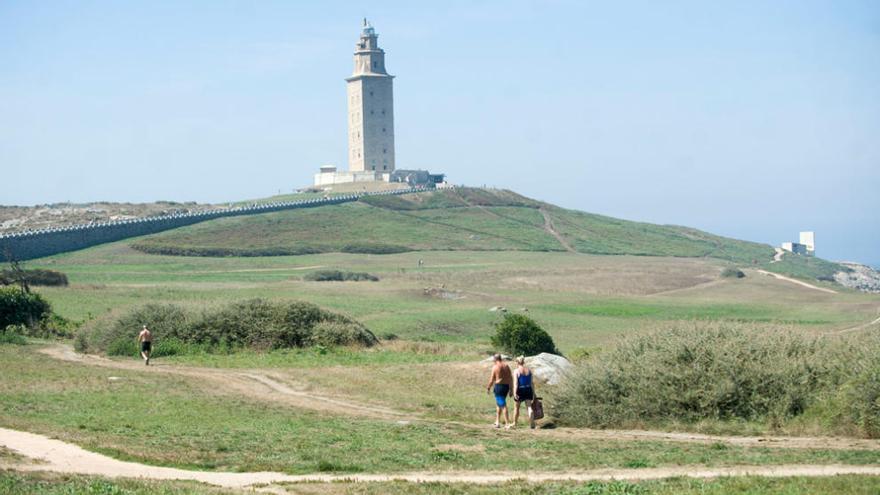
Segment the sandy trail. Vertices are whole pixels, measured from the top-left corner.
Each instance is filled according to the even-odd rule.
[[[880,324],[880,317],[879,317],[869,322],[844,329],[831,332],[835,334],[841,334],[854,332],[868,328],[872,326]]]
[[[773,257],[773,260],[769,263],[775,263],[781,261],[783,256],[785,252],[783,249],[776,247],[778,248],[773,248],[775,249],[775,253]]]
[[[836,294],[837,292],[831,289],[816,286],[799,280],[782,275],[759,269],[760,270],[755,270],[759,273],[773,277],[777,279],[785,281],[799,285],[810,289],[828,293]]]
[[[540,208],[539,210],[543,217],[544,221],[543,229],[550,234],[569,252],[575,253],[577,252],[565,238],[556,230],[549,214],[544,208]]]
[[[764,476],[779,477],[802,476],[829,476],[845,474],[880,475],[880,466],[820,465],[781,465],[718,467],[684,466],[632,469],[600,469],[559,472],[415,472],[395,474],[359,474],[343,475],[321,474],[293,475],[271,472],[216,472],[196,471],[154,466],[116,460],[103,455],[87,451],[77,446],[35,434],[0,428],[0,443],[29,459],[40,460],[39,464],[6,464],[0,466],[21,471],[37,471],[110,477],[139,478],[158,480],[191,480],[228,488],[243,488],[255,485],[268,485],[282,483],[325,482],[373,482],[394,481],[492,484],[515,480],[538,482],[557,480],[590,481],[595,480],[647,480],[674,477],[711,478],[723,476]]]
[[[356,416],[395,421],[426,422],[477,430],[487,429],[486,425],[436,419],[426,419],[417,413],[404,412],[377,405],[369,405],[312,390],[296,389],[285,383],[282,378],[267,373],[263,370],[236,370],[164,365],[146,367],[139,361],[118,361],[92,355],[77,354],[70,346],[60,344],[43,348],[40,352],[57,359],[106,368],[132,370],[144,372],[167,373],[196,378],[210,382],[213,387],[269,402],[294,405],[299,408],[346,416]],[[759,447],[836,450],[880,450],[880,440],[836,437],[723,436],[694,433],[639,430],[599,430],[575,428],[555,428],[530,431],[523,429],[498,433],[509,435],[536,435],[545,438],[622,441],[654,441],[701,444],[722,444],[744,447]],[[478,363],[467,363],[479,373],[484,371]]]

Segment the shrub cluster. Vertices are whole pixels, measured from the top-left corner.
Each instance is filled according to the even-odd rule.
[[[153,242],[148,240],[131,243],[132,248],[145,253],[150,254],[178,256],[219,257],[252,257],[275,256],[287,256],[317,254],[324,251],[313,247],[305,246],[287,246],[256,248],[237,248],[215,247],[185,246],[167,245]]]
[[[345,316],[329,312],[309,303],[297,302],[273,302],[262,299],[251,299],[197,312],[172,304],[148,304],[94,322],[79,335],[75,343],[77,350],[91,352],[102,352],[112,355],[137,355],[136,338],[142,326],[147,324],[154,336],[154,356],[202,352],[228,352],[243,348],[262,350],[320,345],[356,345],[371,346],[377,342],[376,336],[361,324]]]
[[[24,336],[27,328],[22,325],[9,325],[4,328],[0,327],[0,344],[10,344],[23,345],[27,343],[27,341]]]
[[[409,247],[398,245],[378,243],[370,243],[364,242],[362,243],[352,243],[345,245],[341,248],[341,252],[359,254],[394,254],[408,252],[412,250]]]
[[[738,420],[764,422],[773,429],[794,420],[819,415],[824,428],[830,426],[836,431],[875,437],[880,435],[880,337],[848,341],[838,339],[809,337],[779,328],[770,330],[729,324],[694,324],[622,340],[612,351],[589,358],[557,390],[553,401],[554,413],[563,424],[596,427],[628,427],[709,420]]]
[[[49,303],[38,294],[34,293],[27,293],[16,287],[0,287],[0,329],[4,328],[9,325],[24,325],[28,327],[36,326],[43,318],[48,317],[51,313],[51,309]]]
[[[354,272],[335,270],[320,270],[308,274],[304,276],[304,279],[308,281],[377,281],[380,279],[377,276],[362,272]]]
[[[550,335],[533,320],[526,315],[506,313],[503,319],[495,323],[495,334],[491,338],[492,346],[512,355],[533,355],[545,352],[555,354],[559,354]]]
[[[37,286],[68,286],[68,281],[67,276],[63,273],[54,270],[34,269],[28,269],[21,272],[24,277],[26,282],[30,285]],[[0,271],[0,285],[12,285],[18,283],[17,275],[11,270]]]
[[[741,270],[736,268],[730,267],[726,267],[721,273],[721,277],[728,278],[745,278],[745,273]]]
[[[78,325],[52,312],[50,304],[38,294],[25,292],[18,287],[0,287],[0,329],[9,335],[16,334],[22,338],[25,336],[43,338],[71,336]]]
[[[338,251],[336,247],[320,247],[304,245],[298,246],[283,246],[252,248],[214,247],[166,245],[148,239],[132,243],[131,248],[149,254],[180,256],[218,257],[252,257],[275,256],[289,256],[315,254]],[[348,244],[339,249],[342,252],[360,254],[394,254],[412,251],[406,246],[369,242]]]

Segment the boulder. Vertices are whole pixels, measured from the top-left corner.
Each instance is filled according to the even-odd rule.
[[[531,369],[536,380],[551,385],[558,384],[566,373],[573,367],[572,363],[564,357],[558,355],[547,353],[541,353],[535,356],[530,356],[525,358],[526,366]]]

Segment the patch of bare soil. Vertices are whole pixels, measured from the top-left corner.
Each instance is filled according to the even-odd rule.
[[[837,292],[831,289],[820,287],[792,278],[763,270],[755,270],[759,273],[773,277],[779,280],[781,280],[801,286],[810,289],[823,292],[829,293],[836,294]]]
[[[448,300],[456,300],[465,298],[466,296],[459,291],[446,289],[443,285],[439,287],[429,287],[423,288],[423,295],[427,297]]]
[[[436,446],[434,450],[445,452],[485,452],[485,446],[481,444],[473,445],[449,444]]]
[[[663,295],[676,291],[705,288],[719,283],[717,268],[706,263],[677,260],[656,259],[649,262],[642,260],[626,260],[631,263],[618,262],[585,267],[578,265],[567,266],[563,264],[540,272],[524,270],[520,270],[502,279],[505,285],[514,288],[538,289],[548,291],[569,293],[573,292],[600,295]]]

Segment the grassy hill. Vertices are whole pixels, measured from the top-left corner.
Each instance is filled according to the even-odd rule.
[[[429,250],[512,251],[571,251],[593,254],[716,258],[740,265],[756,265],[806,278],[819,278],[840,269],[839,265],[816,259],[806,260],[789,257],[784,263],[770,264],[774,251],[770,245],[727,238],[686,227],[635,222],[556,207],[504,190],[459,188],[407,195],[367,197],[356,203],[271,213],[257,216],[220,219],[147,237],[135,242],[133,247],[146,253],[205,256],[257,256],[310,254],[326,252],[385,253]]]

